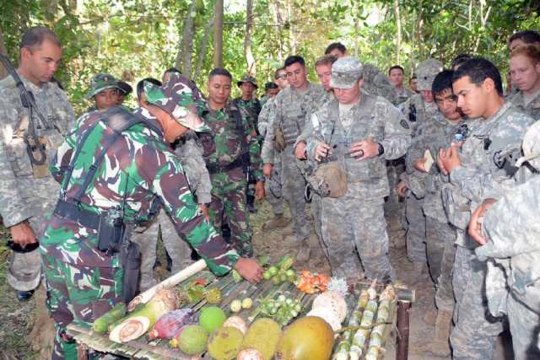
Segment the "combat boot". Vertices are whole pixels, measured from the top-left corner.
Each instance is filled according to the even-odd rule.
[[[307,262],[310,258],[311,249],[310,246],[308,239],[303,239],[300,243],[298,249],[295,259],[296,261],[303,262]]]
[[[263,228],[268,230],[272,230],[276,228],[283,228],[290,224],[291,219],[286,217],[282,214],[276,214],[274,218],[268,221],[264,224]]]

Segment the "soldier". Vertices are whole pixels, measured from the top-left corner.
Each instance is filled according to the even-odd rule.
[[[265,183],[265,190],[266,200],[271,204],[274,215],[274,218],[270,219],[264,224],[264,228],[270,229],[286,227],[290,222],[291,219],[284,216],[282,189],[282,176],[280,156],[279,152],[275,152],[274,165],[270,176]],[[275,97],[267,102],[263,107],[259,115],[258,124],[259,135],[264,139],[268,131],[269,127],[273,127],[273,123],[269,123],[269,113]],[[285,68],[278,68],[274,74],[274,80],[280,91],[284,90],[288,85],[287,74]]]
[[[453,193],[445,195],[449,204],[448,213],[450,222],[460,228],[463,236],[471,213],[487,198],[497,198],[515,185],[514,175],[517,170],[515,163],[520,156],[523,134],[533,120],[504,99],[500,73],[492,63],[482,58],[473,58],[462,65],[453,75],[453,92],[458,98],[458,106],[468,118],[469,135],[462,144],[455,144],[447,149],[441,149],[439,153],[438,164],[443,174],[449,174],[450,182],[456,188]],[[456,324],[450,338],[454,359],[491,359],[494,353],[496,338],[503,328],[501,320],[488,314],[484,289],[484,283],[486,279],[486,263],[479,260],[475,254],[473,240],[466,236],[458,237],[453,274],[453,283],[456,305],[454,320]]]
[[[417,89],[418,81],[417,77],[414,73],[410,78],[409,81],[409,87],[415,94],[419,94],[418,87]]]
[[[388,238],[383,208],[384,198],[389,192],[388,180],[386,174],[386,159],[393,159],[402,156],[410,144],[409,125],[400,112],[392,104],[382,97],[361,93],[360,89],[363,81],[361,64],[357,59],[350,57],[338,59],[333,65],[331,83],[337,100],[331,100],[318,111],[314,113],[311,120],[315,125],[313,134],[308,139],[307,156],[320,163],[315,174],[321,186],[314,189],[322,195],[322,236],[327,256],[334,276],[342,277],[353,282],[360,279],[361,266],[355,255],[355,246],[358,251],[367,278],[387,282],[395,280],[395,274],[388,257]],[[337,182],[341,188],[333,194]],[[346,177],[345,185],[340,177]],[[329,194],[325,189],[331,189]]]
[[[162,76],[162,81],[163,83],[167,82],[170,78],[170,76],[174,74],[181,75],[182,75],[182,72],[178,69],[175,67],[171,67],[164,71],[163,75]]]
[[[119,96],[121,89],[116,78],[109,74],[104,73],[100,73],[91,78],[90,84],[90,89],[86,92],[85,98],[94,100],[94,105],[88,108],[87,112],[99,110],[101,111],[118,105],[119,101]]]
[[[515,106],[536,120],[540,120],[540,45],[534,45],[526,44],[515,48],[510,55],[510,74],[512,82],[516,86],[517,90],[513,96],[509,99]]]
[[[210,206],[210,215],[215,228],[220,230],[225,220],[231,232],[230,239],[233,246],[241,256],[249,257],[253,256],[252,231],[246,209],[246,196],[245,192],[247,179],[251,174],[256,179],[255,196],[258,200],[264,198],[264,180],[260,167],[260,148],[253,125],[248,119],[245,109],[239,109],[229,100],[231,90],[232,76],[226,69],[216,68],[210,72],[208,79],[207,86],[209,92],[206,107],[202,115],[215,136],[215,147],[211,147],[208,142],[202,143],[205,147],[205,159],[212,183],[212,200]]]
[[[454,305],[451,276],[455,252],[456,229],[449,222],[443,205],[442,190],[443,186],[448,183],[448,178],[439,171],[438,167],[432,163],[437,157],[440,149],[448,147],[457,135],[462,135],[462,116],[457,105],[457,100],[452,91],[453,70],[444,70],[435,77],[432,88],[433,95],[439,111],[434,118],[425,122],[418,127],[416,137],[411,146],[410,153],[417,152],[415,156],[421,158],[414,165],[416,170],[427,174],[423,209],[426,220],[426,248],[427,260],[431,277],[436,285],[435,303],[436,310],[427,312],[423,319],[428,323],[434,323],[436,327],[433,341],[426,346],[424,350],[438,356],[450,356],[449,338],[451,322]]]
[[[296,55],[291,55],[285,61],[285,67],[290,86],[278,94],[272,104],[269,117],[274,126],[269,128],[264,141],[261,157],[264,163],[263,173],[267,178],[271,177],[276,152],[280,152],[280,160],[282,168],[283,195],[288,203],[293,221],[293,227],[298,248],[297,257],[298,261],[308,261],[310,250],[308,239],[310,235],[310,226],[307,216],[304,194],[306,182],[296,163],[293,146],[304,128],[307,114],[312,113],[322,102],[322,100],[327,96],[323,86],[310,83],[307,79],[307,72],[304,59]],[[277,149],[274,142],[280,143]]]
[[[339,42],[334,42],[327,46],[324,53],[326,55],[332,55],[338,58],[347,56],[347,51],[346,46]]]
[[[414,164],[420,158],[408,153],[405,159],[405,172],[400,175],[401,181],[397,186],[397,192],[400,196],[405,197],[405,213],[408,226],[406,235],[407,251],[408,260],[412,262],[414,267],[409,279],[411,283],[417,282],[426,271],[425,218],[422,208],[423,199],[425,194],[425,183],[426,174],[420,172],[414,168]],[[427,121],[431,121],[438,111],[437,107],[433,100],[431,89],[434,78],[443,68],[442,62],[432,59],[427,59],[418,65],[415,72],[418,78],[418,88],[422,94],[412,96],[399,106],[409,123],[413,141],[417,135],[417,130],[419,126]]]
[[[540,177],[536,173],[531,179],[509,191],[498,201],[494,199],[487,199],[479,206],[471,217],[469,228],[469,235],[482,246],[474,250],[480,261],[488,260],[488,277],[486,281],[486,291],[490,310],[494,316],[499,312],[507,313],[511,335],[515,359],[540,359],[540,353],[537,342],[538,326],[540,322],[540,285],[537,280],[540,276],[540,249],[538,223],[538,205],[540,201]],[[526,162],[536,170],[540,170],[540,141],[540,123],[536,122],[528,129],[523,141],[523,156],[516,165]],[[504,268],[504,272],[492,272],[498,267]],[[500,304],[501,297],[503,308],[498,308],[490,306]]]
[[[261,280],[262,270],[253,260],[243,258],[217,234],[194,201],[181,166],[169,145],[189,129],[202,130],[207,127],[196,114],[197,106],[188,90],[189,86],[173,79],[161,88],[148,84],[145,91],[148,102],[153,106],[130,113],[124,107],[117,107],[102,113],[93,112],[83,116],[58,151],[57,159],[51,168],[56,179],[62,183],[61,195],[52,216],[45,224],[46,230],[40,241],[42,259],[48,293],[48,306],[57,328],[52,359],[77,358],[76,343],[65,332],[66,326],[72,323],[89,328],[92,322],[121,301],[128,302],[133,295],[133,283],[138,277],[137,246],[123,237],[125,228],[148,219],[155,204],[160,204],[169,215],[178,233],[193,246],[216,275],[222,275],[234,268],[249,281],[255,282]]]
[[[265,93],[266,94],[261,97],[260,101],[261,109],[265,105],[268,100],[275,97],[279,93],[280,89],[278,85],[274,82],[267,82],[264,87]]]
[[[174,274],[191,264],[191,248],[189,244],[179,238],[172,222],[163,209],[156,209],[159,213],[151,222],[135,227],[132,234],[132,241],[139,244],[141,255],[141,274],[139,289],[143,291],[157,284],[153,272],[157,260],[156,247],[157,241],[160,234],[166,251],[167,259],[167,270]],[[193,131],[189,131],[171,145],[182,166],[195,200],[202,212],[208,217],[208,211],[206,204],[211,202],[211,184],[209,174],[203,158],[203,150],[198,137]],[[161,82],[155,79],[149,78],[140,81],[137,86],[141,107],[147,109],[148,105],[144,91],[146,81],[161,87]],[[173,81],[181,81],[189,86],[193,97],[198,101],[202,101],[202,95],[199,90],[191,81],[180,75],[174,74]]]
[[[540,32],[533,30],[525,30],[523,31],[519,31],[515,33],[509,38],[508,43],[508,49],[510,53],[519,46],[527,44],[540,45]]]
[[[15,79],[10,76],[0,81],[0,114],[2,133],[0,140],[0,169],[2,189],[0,193],[0,212],[5,227],[9,230],[12,247],[20,252],[11,252],[7,278],[8,282],[17,292],[17,300],[22,301],[29,300],[40,281],[40,260],[37,240],[42,233],[44,219],[53,209],[56,194],[59,188],[48,170],[47,165],[62,142],[64,134],[68,132],[74,121],[74,112],[66,96],[56,84],[49,82],[59,65],[62,55],[61,43],[55,33],[44,27],[32,27],[23,35],[20,45],[20,60],[17,72],[26,90],[32,94],[38,107],[33,109],[31,119],[29,109],[23,106]],[[32,127],[44,152],[38,150],[32,151],[29,146],[41,147],[33,143],[37,140],[31,137]],[[46,124],[36,115],[37,110],[43,115]]]
[[[404,69],[399,65],[395,65],[390,67],[388,71],[388,75],[390,79],[395,85],[396,97],[395,105],[398,105],[406,101],[410,97],[416,93],[408,89],[403,86],[404,76]]]

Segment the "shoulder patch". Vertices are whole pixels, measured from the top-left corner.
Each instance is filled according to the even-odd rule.
[[[408,122],[404,119],[403,118],[400,122],[400,124],[402,127],[406,129],[410,129],[410,126]]]

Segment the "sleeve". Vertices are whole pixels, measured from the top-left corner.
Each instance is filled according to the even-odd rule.
[[[381,143],[384,148],[384,156],[386,160],[391,160],[398,159],[406,153],[411,143],[411,135],[410,126],[401,112],[385,99],[384,102],[378,103],[378,115],[385,119],[385,128],[384,130],[385,136]],[[381,101],[382,97],[377,101]]]
[[[238,253],[228,244],[224,240],[204,217],[194,200],[180,162],[173,153],[158,150],[150,146],[146,146],[136,153],[136,164],[153,164],[145,166],[141,175],[150,185],[152,191],[161,199],[163,207],[170,217],[178,234],[188,242],[206,262],[210,270],[217,275],[224,275],[234,267],[239,257]]]
[[[264,138],[266,134],[270,125],[269,122],[269,113],[270,105],[272,100],[268,100],[264,105],[262,108],[258,118],[258,125],[257,123],[259,134]]]
[[[211,189],[212,187],[210,177],[203,156],[203,148],[197,143],[195,134],[185,134],[189,135],[184,144],[178,148],[175,152],[180,158],[185,172],[193,191],[197,198],[197,203],[207,203],[211,202]]]
[[[64,138],[63,142],[58,149],[54,159],[53,160],[50,165],[49,168],[52,174],[56,181],[62,184],[64,177],[69,168],[69,166],[73,152],[76,146],[77,136],[80,130],[81,125],[86,121],[90,114],[85,114],[78,119],[75,124],[71,130]]]
[[[268,126],[267,131],[264,137],[263,145],[261,151],[261,156],[263,164],[273,164],[274,162],[275,151],[274,146],[274,125],[277,120],[277,98],[275,98],[269,106],[268,113]]]
[[[307,155],[308,159],[315,159],[315,154],[317,145],[321,143],[324,138],[321,131],[322,125],[319,119],[319,117],[316,113],[311,115],[309,120],[306,125],[306,129],[309,125],[312,130],[306,137],[306,142],[307,146],[306,147]]]

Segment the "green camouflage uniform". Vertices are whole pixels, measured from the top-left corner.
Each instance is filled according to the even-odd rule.
[[[14,80],[9,76],[0,82],[0,126],[2,133],[0,137],[0,212],[4,225],[8,228],[27,220],[38,238],[43,230],[44,217],[51,212],[54,206],[59,187],[50,173],[46,175],[35,175],[23,137],[28,128],[28,112],[22,105],[19,92]],[[34,95],[37,106],[50,125],[57,127],[59,131],[52,129],[47,130],[34,114],[36,136],[45,136],[47,140],[47,160],[44,166],[54,157],[56,150],[63,141],[63,135],[69,131],[75,119],[73,110],[64,92],[54,83],[45,83],[39,87],[21,77],[26,89]],[[40,253],[36,250],[25,254],[17,253],[12,253],[7,279],[11,286],[20,291],[27,291],[35,289],[38,285],[40,280]]]
[[[454,203],[454,210],[450,212],[449,219],[465,232],[468,221],[454,221],[455,214],[459,212],[468,216],[470,212],[465,212],[466,205],[472,211],[487,198],[499,198],[502,194],[515,186],[516,182],[514,178],[515,169],[514,162],[520,156],[522,139],[527,127],[533,123],[533,119],[516,109],[510,102],[505,102],[491,118],[468,120],[470,134],[461,147],[460,154],[462,165],[454,169],[450,175],[450,182],[457,187],[460,196],[469,200],[466,204]],[[456,301],[455,326],[450,338],[454,359],[489,359],[493,357],[497,335],[503,330],[501,321],[489,315],[487,309],[486,294],[484,290],[487,267],[486,263],[479,260],[474,251],[475,244],[467,235],[458,237],[453,277],[453,284]],[[450,202],[458,198],[452,195],[446,200]]]
[[[220,231],[225,220],[231,231],[231,242],[234,248],[244,257],[251,257],[253,253],[252,238],[252,233],[246,208],[246,182],[248,176],[246,166],[249,161],[250,171],[257,181],[264,181],[261,170],[260,147],[256,137],[256,132],[245,113],[229,102],[223,109],[215,111],[207,107],[203,114],[206,123],[211,128],[214,135],[215,147],[214,151],[205,150],[205,159],[212,183],[212,201],[210,205],[210,214],[215,228]]]
[[[159,201],[164,210],[168,213],[178,233],[193,246],[216,275],[223,275],[232,269],[238,258],[238,253],[228,245],[205,219],[194,200],[180,162],[166,142],[159,123],[147,110],[139,109],[132,114],[133,118],[143,121],[122,132],[109,148],[105,144],[114,132],[104,121],[112,114],[131,114],[120,108],[113,108],[103,113],[93,112],[82,117],[59,149],[56,160],[51,169],[57,181],[62,182],[64,190],[60,200],[75,205],[77,210],[70,213],[60,212],[61,201],[45,225],[46,230],[40,241],[42,258],[48,294],[48,307],[55,322],[57,331],[53,359],[70,358],[75,350],[75,344],[66,340],[65,327],[71,323],[87,327],[96,319],[119,302],[124,271],[121,266],[118,253],[110,255],[97,249],[98,231],[96,226],[84,225],[90,218],[122,208],[124,220],[128,225],[149,220],[153,203]],[[186,124],[193,119],[179,102],[169,113],[182,124]],[[167,106],[167,98],[151,102],[163,108]],[[92,169],[96,171],[85,188],[83,182]],[[101,162],[96,159],[102,148],[107,149]],[[79,155],[74,159],[84,136],[86,140]],[[145,93],[150,101],[148,88]],[[71,178],[66,177],[71,169]],[[100,163],[98,167],[91,166]]]
[[[525,105],[525,99],[524,95],[522,91],[518,91],[510,97],[509,101],[513,103],[516,107],[530,116],[536,121],[540,120],[540,91],[536,93],[536,95]]]

